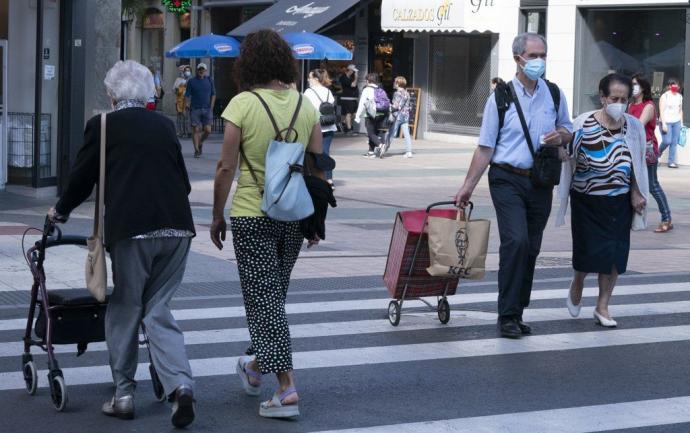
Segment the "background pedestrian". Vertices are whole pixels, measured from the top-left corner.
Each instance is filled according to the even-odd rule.
[[[335,97],[329,89],[332,83],[326,69],[315,69],[309,72],[308,81],[309,87],[304,93],[319,113],[322,135],[323,145],[323,154],[330,155],[330,147],[334,136],[334,132],[337,131],[335,109]],[[330,170],[325,173],[327,181],[333,188],[333,174]]]
[[[646,139],[646,149],[645,153],[648,175],[649,191],[657,203],[659,211],[661,215],[661,221],[655,231],[657,233],[664,233],[674,228],[673,227],[670,208],[665,194],[659,182],[657,173],[658,169],[658,158],[660,153],[655,132],[657,123],[656,108],[652,96],[650,83],[642,75],[636,75],[632,77],[633,89],[633,99],[628,109],[628,113],[638,118],[645,127]]]
[[[380,149],[383,142],[379,134],[382,128],[383,122],[387,114],[387,109],[383,111],[383,104],[379,104],[377,99],[382,99],[381,94],[385,95],[385,91],[379,87],[379,77],[377,73],[369,73],[366,77],[366,85],[363,89],[355,118],[360,119],[364,118],[367,132],[369,149],[363,156],[375,159],[376,155],[375,150]]]
[[[180,73],[173,85],[173,90],[176,97],[176,124],[178,137],[186,137],[190,134],[187,128],[187,114],[185,98],[186,87],[188,79],[191,78],[191,68],[187,65],[181,65],[179,68]]]
[[[411,108],[409,92],[406,90],[407,84],[405,77],[399,76],[394,79],[394,85],[395,91],[391,105],[392,126],[389,129],[385,137],[385,147],[380,155],[381,159],[390,146],[393,139],[397,136],[399,131],[402,130],[402,134],[404,138],[406,147],[405,158],[412,158],[412,145],[409,127],[410,112]]]
[[[342,89],[339,99],[341,109],[341,113],[344,117],[345,128],[343,132],[346,134],[353,134],[353,116],[357,110],[357,103],[359,95],[358,82],[358,70],[354,64],[350,64],[340,76],[339,79],[339,83]]]
[[[668,80],[667,85],[667,90],[661,96],[659,100],[659,106],[662,138],[662,142],[659,150],[662,155],[667,148],[669,149],[668,160],[668,168],[677,168],[676,158],[677,148],[680,137],[680,132],[683,125],[683,108],[682,110],[683,98],[678,81],[673,78]]]
[[[207,71],[207,66],[203,63],[197,64],[197,71],[196,75],[188,80],[185,96],[187,100],[187,105],[190,110],[190,119],[193,130],[193,143],[195,151],[194,156],[196,158],[201,157],[203,150],[203,144],[211,132],[213,117],[213,110],[216,98],[214,84],[211,78],[206,75]]]

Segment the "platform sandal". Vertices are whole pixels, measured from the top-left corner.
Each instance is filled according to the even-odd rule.
[[[260,395],[261,391],[261,381],[262,377],[261,373],[255,371],[247,366],[249,362],[253,361],[253,358],[249,356],[242,356],[237,359],[236,372],[240,379],[243,387],[247,395],[254,396]],[[259,382],[259,385],[252,385],[249,380],[249,376]]]
[[[298,393],[294,387],[290,387],[280,394],[277,392],[273,395],[272,399],[261,403],[260,408],[259,415],[263,417],[274,418],[290,418],[299,416],[299,410],[298,403],[288,404],[282,404],[289,395]]]

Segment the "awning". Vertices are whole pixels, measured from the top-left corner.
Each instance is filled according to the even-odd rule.
[[[267,5],[275,3],[275,0],[206,0],[202,3],[204,8],[225,7],[237,7],[248,6],[263,5]]]
[[[381,26],[383,31],[461,32],[486,32],[499,33],[507,28],[511,29],[515,26],[504,27],[506,18],[518,18],[508,10],[518,11],[519,5],[519,0],[479,0],[475,1],[427,0],[423,2],[416,0],[383,0],[381,8]]]
[[[254,31],[267,28],[280,32],[316,32],[343,13],[359,2],[359,0],[280,0],[280,1],[228,33],[230,36],[243,37]]]

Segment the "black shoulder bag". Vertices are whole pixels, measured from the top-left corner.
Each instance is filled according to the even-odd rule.
[[[508,86],[520,120],[525,138],[533,158],[533,164],[530,176],[533,185],[538,188],[552,188],[560,182],[562,163],[559,156],[559,151],[558,147],[550,146],[542,146],[535,152],[534,148],[524,115],[519,102],[513,83],[511,81]]]

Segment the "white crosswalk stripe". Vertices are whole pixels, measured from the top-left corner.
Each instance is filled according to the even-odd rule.
[[[340,336],[395,332],[406,332],[432,329],[457,328],[481,325],[494,324],[497,317],[495,313],[476,311],[458,311],[453,313],[453,320],[444,326],[434,319],[436,313],[417,312],[406,315],[398,327],[392,327],[385,319],[301,324],[291,326],[290,330],[292,338],[306,338]],[[617,318],[668,314],[690,313],[690,301],[680,301],[643,304],[629,304],[612,306],[611,311]],[[245,327],[231,329],[212,329],[200,331],[185,331],[185,345],[193,345],[244,342],[249,340],[249,334]],[[534,323],[555,320],[568,320],[572,319],[565,308],[536,308],[525,311],[524,320]],[[23,342],[11,342],[9,343],[0,343],[0,357],[16,356],[23,351]],[[593,307],[583,307],[580,316],[576,320],[592,320]],[[88,347],[88,352],[103,351],[107,350],[105,343],[91,343]],[[55,346],[56,353],[74,353],[74,347],[67,345]]]
[[[369,299],[296,303],[288,304],[286,307],[288,314],[305,314],[319,312],[360,311],[371,310],[385,310],[391,298],[380,298],[378,299]],[[179,321],[189,320],[231,318],[244,317],[244,306],[239,306],[227,307],[195,308],[173,310],[174,317]],[[654,285],[642,284],[617,287],[615,292],[616,296],[654,294],[686,292],[690,290],[690,283],[668,283]],[[496,293],[474,293],[470,294],[458,294],[447,297],[450,305],[458,305],[496,301]],[[553,289],[551,290],[539,290],[532,293],[532,300],[565,299],[568,289]],[[27,321],[23,319],[9,319],[0,321],[0,331],[24,329]],[[597,288],[586,288],[583,296],[597,296]],[[407,305],[414,307],[414,303]]]
[[[598,293],[593,287],[585,290],[586,301],[579,319],[571,319],[564,304],[567,293],[561,281],[554,281],[548,290],[534,290],[532,300],[556,300],[561,307],[534,307],[525,311],[524,319],[537,325],[540,332],[528,338],[509,340],[493,337],[496,315],[492,308],[482,311],[462,309],[471,303],[495,303],[496,293],[461,293],[448,298],[453,308],[451,323],[440,325],[434,313],[414,309],[403,318],[399,327],[392,327],[385,318],[389,299],[382,296],[376,299],[356,299],[367,292],[348,292],[348,299],[288,303],[288,314],[304,314],[307,322],[290,326],[293,339],[311,339],[309,349],[295,352],[294,363],[297,370],[329,369],[406,363],[422,368],[431,361],[505,356],[515,354],[539,354],[558,351],[570,352],[603,348],[640,348],[646,345],[664,343],[682,343],[690,341],[690,323],[686,320],[680,324],[661,323],[649,326],[638,320],[626,328],[624,320],[652,316],[668,318],[672,315],[690,314],[690,282],[622,285],[615,290],[617,304],[610,307],[611,314],[620,320],[621,328],[605,332],[599,328],[575,326],[586,321],[592,321],[593,299]],[[390,419],[354,429],[347,423],[327,433],[450,432],[558,432],[571,433],[654,426],[690,422],[690,397],[664,398],[650,393],[649,400],[624,402],[614,401],[595,406],[559,407],[527,412],[500,413],[484,416],[438,420],[430,413],[428,421],[397,424]],[[229,377],[234,375],[235,356],[213,356],[200,350],[204,345],[248,342],[249,338],[246,328],[220,328],[217,322],[205,328],[203,322],[193,325],[202,328],[185,332],[185,341],[192,356],[191,363],[195,377]],[[62,368],[68,387],[102,384],[110,386],[112,379],[103,343],[91,343],[88,351],[94,354],[86,362],[78,358]],[[189,300],[191,308],[174,310],[174,315],[180,321],[244,317],[242,306],[195,308],[193,300]],[[443,338],[451,341],[419,342],[406,338],[419,331],[470,328],[491,329],[491,337],[472,335],[445,333]],[[25,388],[22,372],[14,365],[0,369],[0,393]],[[359,311],[380,311],[380,319],[343,321],[340,315],[338,320],[327,321],[327,312],[354,312]],[[8,366],[12,357],[20,357],[24,343],[16,341],[0,342],[0,365]],[[0,320],[0,331],[22,330],[26,324],[25,319]],[[322,346],[322,342],[337,336],[350,343],[347,347]],[[149,381],[148,361],[138,365],[137,380]],[[360,339],[375,335],[391,337],[389,343],[378,345]],[[654,301],[642,303],[639,298],[624,298],[637,295],[658,295]],[[75,352],[74,345],[55,346],[58,354]],[[47,388],[47,372],[43,370],[38,373],[40,388]],[[550,322],[559,322],[558,332],[549,333]],[[233,386],[230,379],[219,379],[220,386]],[[408,302],[407,308],[422,305]],[[45,366],[44,358],[40,358],[39,366]],[[34,354],[44,357],[40,351],[34,350]]]

